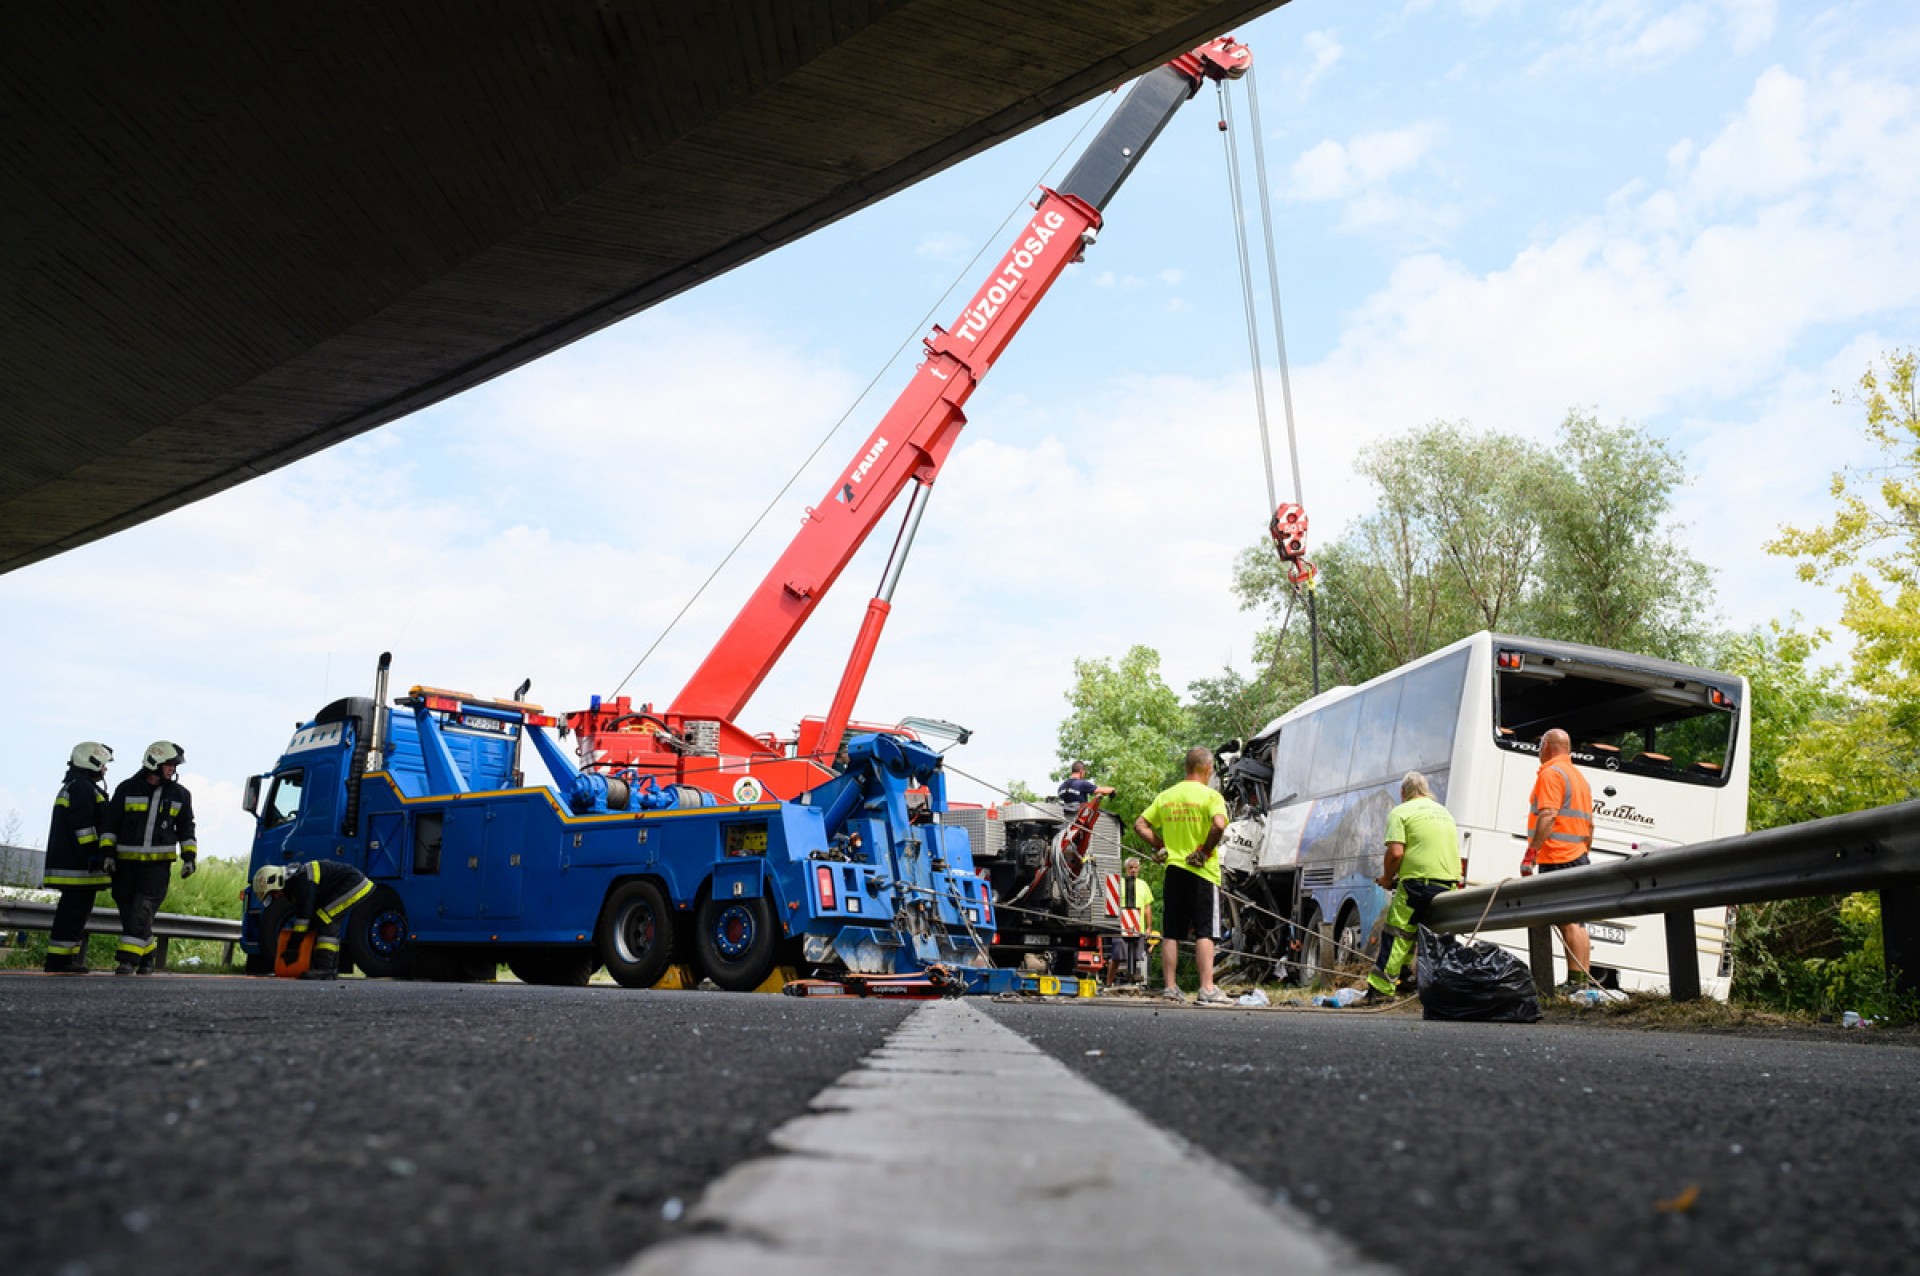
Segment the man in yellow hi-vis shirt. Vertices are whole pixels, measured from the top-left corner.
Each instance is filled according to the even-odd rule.
[[[1160,793],[1134,823],[1135,833],[1157,852],[1156,859],[1167,865],[1161,902],[1163,998],[1184,1002],[1176,983],[1179,940],[1193,939],[1200,983],[1198,999],[1203,1004],[1230,1004],[1230,999],[1213,982],[1214,943],[1220,932],[1219,892],[1221,871],[1217,848],[1228,824],[1225,798],[1211,786],[1214,758],[1208,747],[1196,746],[1186,753],[1185,780]]]

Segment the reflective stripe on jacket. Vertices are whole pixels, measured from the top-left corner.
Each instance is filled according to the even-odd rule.
[[[1593,836],[1593,804],[1589,785],[1567,757],[1558,757],[1541,765],[1530,800],[1529,832],[1542,813],[1553,816],[1548,837],[1541,847],[1538,862],[1550,864],[1569,862],[1588,852]]]
[[[362,873],[348,865],[332,861],[310,861],[290,870],[284,892],[293,909],[292,928],[296,934],[306,933],[315,918],[324,926],[329,926],[373,890],[373,885]]]
[[[51,889],[66,886],[104,886],[111,882],[103,867],[102,825],[109,796],[94,772],[70,766],[54,803],[44,865],[43,884]]]
[[[189,791],[177,782],[161,778],[159,784],[149,784],[148,776],[158,774],[143,770],[115,787],[101,830],[102,848],[127,861],[172,861],[182,854],[197,855],[194,819]]]

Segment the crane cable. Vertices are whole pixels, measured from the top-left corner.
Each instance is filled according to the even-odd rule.
[[[1274,510],[1277,537],[1279,501],[1276,490],[1252,272],[1244,215],[1245,203],[1236,135],[1238,129],[1225,81],[1215,84],[1221,112],[1220,128],[1226,150],[1228,183],[1248,338],[1256,412],[1264,462],[1269,510]],[[1262,128],[1260,121],[1256,72],[1250,68],[1246,77],[1252,154],[1279,370],[1292,483],[1293,505],[1303,507],[1303,489],[1287,352]],[[1318,623],[1310,564],[1304,581],[1294,576],[1294,594],[1306,593],[1314,694],[1320,691]]]

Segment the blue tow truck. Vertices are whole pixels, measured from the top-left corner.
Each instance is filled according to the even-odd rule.
[[[272,772],[250,778],[243,801],[258,820],[249,869],[332,858],[364,871],[377,889],[350,913],[341,944],[346,961],[370,977],[489,979],[501,961],[530,984],[583,984],[601,966],[622,986],[651,987],[676,963],[730,991],[760,988],[779,967],[874,975],[915,975],[931,970],[986,972],[993,919],[989,884],[975,872],[965,829],[946,824],[945,778],[939,754],[913,741],[879,734],[854,737],[843,772],[798,799],[723,804],[701,788],[578,769],[547,731],[556,724],[535,705],[419,686],[385,706],[389,656],[381,657],[374,696],[336,699],[298,728]],[[271,973],[281,921],[249,894],[242,939],[252,973]],[[529,741],[557,787],[525,785],[520,766]]]

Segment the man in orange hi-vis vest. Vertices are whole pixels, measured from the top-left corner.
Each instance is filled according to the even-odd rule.
[[[1530,875],[1536,864],[1542,873],[1587,866],[1593,834],[1593,804],[1590,787],[1571,760],[1570,738],[1565,731],[1555,728],[1542,735],[1539,748],[1541,764],[1530,797],[1528,846],[1521,864],[1521,875]],[[1568,954],[1568,980],[1575,981],[1590,971],[1590,939],[1585,925],[1577,923],[1562,923],[1558,928]]]

